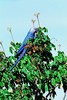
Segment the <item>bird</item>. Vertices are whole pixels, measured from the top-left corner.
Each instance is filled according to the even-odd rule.
[[[16,66],[26,53],[27,48],[24,48],[29,44],[25,43],[30,39],[35,39],[36,37],[36,33],[38,32],[38,28],[31,28],[27,34],[27,35],[21,45],[18,51],[15,56],[17,58],[18,58],[15,63],[14,63],[10,69],[11,72],[12,70],[15,66]]]

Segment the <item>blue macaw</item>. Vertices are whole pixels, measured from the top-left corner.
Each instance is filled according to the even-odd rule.
[[[30,29],[22,44],[19,49],[15,57],[18,57],[19,55],[19,57],[16,61],[15,63],[10,70],[11,71],[17,64],[22,58],[25,54],[27,49],[27,48],[24,47],[28,45],[26,44],[27,40],[31,39],[35,39],[36,38],[36,34],[34,34],[38,32],[38,28],[32,28],[34,29]]]

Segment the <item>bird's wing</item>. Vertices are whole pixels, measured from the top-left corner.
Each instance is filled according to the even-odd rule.
[[[15,56],[16,57],[17,57],[23,52],[24,48],[26,45],[26,44],[22,45],[21,45],[18,51]]]
[[[34,38],[33,35],[34,32],[29,30],[29,31],[23,42],[18,51],[16,55],[14,56],[17,57],[22,53],[22,52],[24,48],[24,46],[28,45],[26,43],[26,42],[28,39],[33,38]]]

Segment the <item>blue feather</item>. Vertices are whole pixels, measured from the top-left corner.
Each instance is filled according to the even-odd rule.
[[[15,57],[18,57],[19,55],[19,57],[15,63],[10,70],[12,70],[18,63],[26,53],[26,48],[24,47],[28,44],[26,44],[27,40],[31,39],[35,39],[35,37],[36,39],[35,34],[38,30],[38,28],[36,28],[32,30],[30,29],[27,35],[24,40],[17,53]]]
[[[26,52],[26,48],[25,48],[20,56],[16,61],[14,65],[13,65],[11,69],[10,67],[10,71],[18,64],[16,63],[20,63],[19,62],[25,54]]]

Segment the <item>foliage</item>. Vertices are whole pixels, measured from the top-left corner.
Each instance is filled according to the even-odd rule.
[[[51,96],[54,98],[56,94],[56,90],[55,92],[56,87],[61,88],[61,84],[65,93],[67,90],[67,56],[62,51],[58,51],[58,55],[54,57],[53,56],[51,52],[53,48],[56,50],[55,44],[51,43],[51,40],[47,34],[48,30],[44,27],[44,28],[39,27],[39,30],[35,39],[34,40],[30,39],[27,42],[27,44],[32,45],[27,48],[27,51],[25,55],[19,63],[12,71],[11,73],[9,69],[12,67],[13,64],[16,60],[15,55],[21,44],[22,43],[16,43],[11,42],[11,46],[9,48],[10,52],[12,55],[13,56],[5,57],[4,52],[0,52],[0,100],[48,100],[48,97]],[[44,92],[45,94],[47,90],[48,92],[48,93],[44,98]]]

